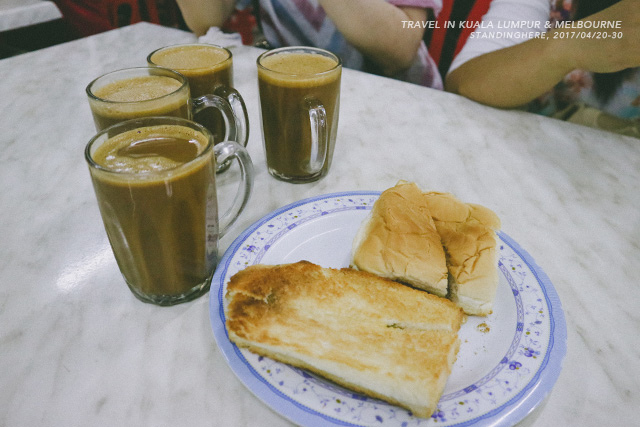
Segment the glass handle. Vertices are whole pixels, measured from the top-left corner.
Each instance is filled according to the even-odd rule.
[[[223,141],[214,146],[215,159],[220,164],[237,158],[240,168],[240,182],[238,186],[238,190],[231,206],[220,218],[219,224],[219,234],[221,238],[236,220],[247,204],[253,188],[254,178],[254,170],[252,161],[246,149],[236,142],[232,141]]]
[[[200,112],[206,108],[212,107],[218,109],[221,113],[225,122],[225,135],[223,140],[228,141],[237,141],[237,130],[235,116],[228,101],[224,98],[217,95],[205,95],[191,100],[194,115]]]
[[[306,99],[306,106],[308,110],[311,127],[311,147],[309,163],[307,167],[307,172],[311,174],[315,174],[321,171],[326,163],[329,146],[327,127],[328,127],[326,113],[324,106],[317,99]]]
[[[224,99],[226,99],[230,106],[233,113],[237,135],[237,139],[225,138],[225,140],[234,140],[244,147],[246,147],[248,143],[249,131],[249,121],[247,109],[244,101],[238,90],[221,85],[214,90],[214,95],[217,95]]]

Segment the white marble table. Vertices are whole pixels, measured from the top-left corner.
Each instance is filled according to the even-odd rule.
[[[5,31],[41,23],[58,19],[63,17],[57,6],[52,1],[44,0],[0,0],[0,31]]]
[[[144,64],[147,53],[160,46],[193,40],[192,34],[143,23],[0,61],[0,183],[0,426],[19,426],[285,426],[291,424],[255,398],[232,373],[214,341],[209,318],[209,297],[166,309],[141,303],[126,289],[107,242],[83,157],[83,147],[95,131],[83,89],[90,80],[106,71]],[[259,122],[254,48],[234,48],[235,84],[246,99],[252,126],[249,147],[257,172],[255,191],[246,212],[222,241],[223,252],[240,232],[269,211],[303,198],[337,191],[386,189],[400,179],[414,180],[424,189],[454,192],[459,198],[491,207],[501,216],[504,231],[526,249],[549,276],[561,299],[567,321],[568,347],[563,370],[549,398],[523,424],[539,426],[572,426],[637,425],[640,402],[640,288],[636,282],[640,269],[640,141],[523,113],[489,109],[459,97],[353,71],[344,71],[339,136],[332,170],[326,178],[313,184],[294,185],[276,181],[266,173]],[[232,191],[232,171],[219,180],[220,193]]]

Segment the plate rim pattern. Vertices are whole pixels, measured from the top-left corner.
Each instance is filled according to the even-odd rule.
[[[327,199],[354,197],[380,196],[381,191],[346,191],[319,195],[299,200],[272,211],[253,223],[237,237],[227,249],[221,259],[212,279],[212,286],[210,294],[210,319],[217,344],[228,364],[241,382],[258,398],[274,410],[297,424],[308,426],[321,426],[329,422],[334,425],[359,427],[363,425],[342,420],[318,411],[299,402],[283,393],[263,378],[245,358],[240,349],[230,342],[225,325],[223,282],[234,256],[246,240],[263,225],[285,213],[299,207]],[[560,300],[549,278],[522,247],[504,232],[499,230],[498,236],[526,265],[533,274],[543,294],[548,312],[550,332],[544,358],[534,375],[512,398],[493,409],[476,417],[448,425],[453,426],[490,425],[509,426],[520,421],[540,404],[551,390],[559,375],[566,352],[566,325]],[[506,267],[499,262],[499,267],[506,278],[517,302],[518,296],[511,277],[506,271]],[[442,399],[455,399],[468,388],[442,395]],[[501,371],[508,361],[505,356],[492,371]],[[506,354],[512,353],[512,347],[521,341],[515,338]],[[517,329],[520,334],[523,323],[518,320]],[[469,387],[473,387],[490,375],[486,375]],[[257,257],[260,261],[268,247]],[[314,218],[305,218],[303,223]],[[371,209],[372,206],[358,209]]]

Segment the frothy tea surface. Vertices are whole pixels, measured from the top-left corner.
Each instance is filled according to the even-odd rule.
[[[155,64],[177,70],[188,70],[208,68],[214,67],[229,58],[228,51],[211,46],[204,46],[190,45],[188,46],[179,46],[167,48],[158,52],[154,53],[151,59]]]
[[[173,169],[196,158],[205,149],[207,142],[202,135],[191,129],[185,127],[168,125],[166,126],[150,127],[132,130],[121,134],[108,140],[96,150],[92,156],[95,162],[101,166],[114,172],[127,173],[146,173],[163,171]]]
[[[166,47],[153,53],[149,59],[150,63],[178,71],[188,79],[189,83],[191,96],[195,98],[210,94],[215,94],[219,87],[231,88],[233,84],[232,57],[228,51],[220,47],[203,44],[190,44]],[[214,141],[219,142],[223,141],[226,129],[224,118],[216,108],[207,108],[194,115],[195,120],[209,129],[214,136]]]
[[[196,130],[185,126],[168,124],[134,129],[110,138],[95,150],[93,158],[99,165],[123,172],[142,172],[136,175],[111,173],[90,167],[94,187],[107,234],[120,269],[132,291],[140,298],[162,304],[168,304],[199,294],[207,289],[209,278],[217,261],[218,217],[215,184],[215,163],[212,151],[203,154],[208,138]],[[194,159],[189,164],[182,163]]]
[[[295,75],[312,75],[328,71],[334,69],[338,63],[333,59],[324,55],[304,53],[281,53],[265,57],[261,59],[262,66],[270,70],[286,74]]]
[[[264,142],[268,168],[271,174],[280,178],[297,182],[314,180],[327,173],[334,147],[338,118],[340,91],[341,67],[336,59],[313,53],[295,53],[287,52],[261,57],[258,69],[258,79]],[[326,112],[327,160],[321,170],[315,170],[314,142],[317,138],[312,129],[309,112],[300,106],[305,104],[313,99],[317,105],[322,105]]]
[[[131,102],[144,101],[158,98],[173,93],[181,87],[182,83],[174,78],[163,76],[143,76],[115,81],[93,91],[94,95],[102,99],[115,102]]]

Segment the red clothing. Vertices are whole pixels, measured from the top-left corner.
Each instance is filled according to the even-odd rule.
[[[77,36],[84,37],[141,21],[159,22],[156,0],[54,0],[67,23]]]
[[[429,53],[438,66],[439,71],[443,79],[445,78],[453,59],[461,50],[470,34],[473,32],[473,28],[468,28],[459,24],[462,22],[472,22],[481,21],[483,16],[488,10],[492,0],[444,0],[442,10],[436,19],[437,25],[432,31],[428,47]]]

